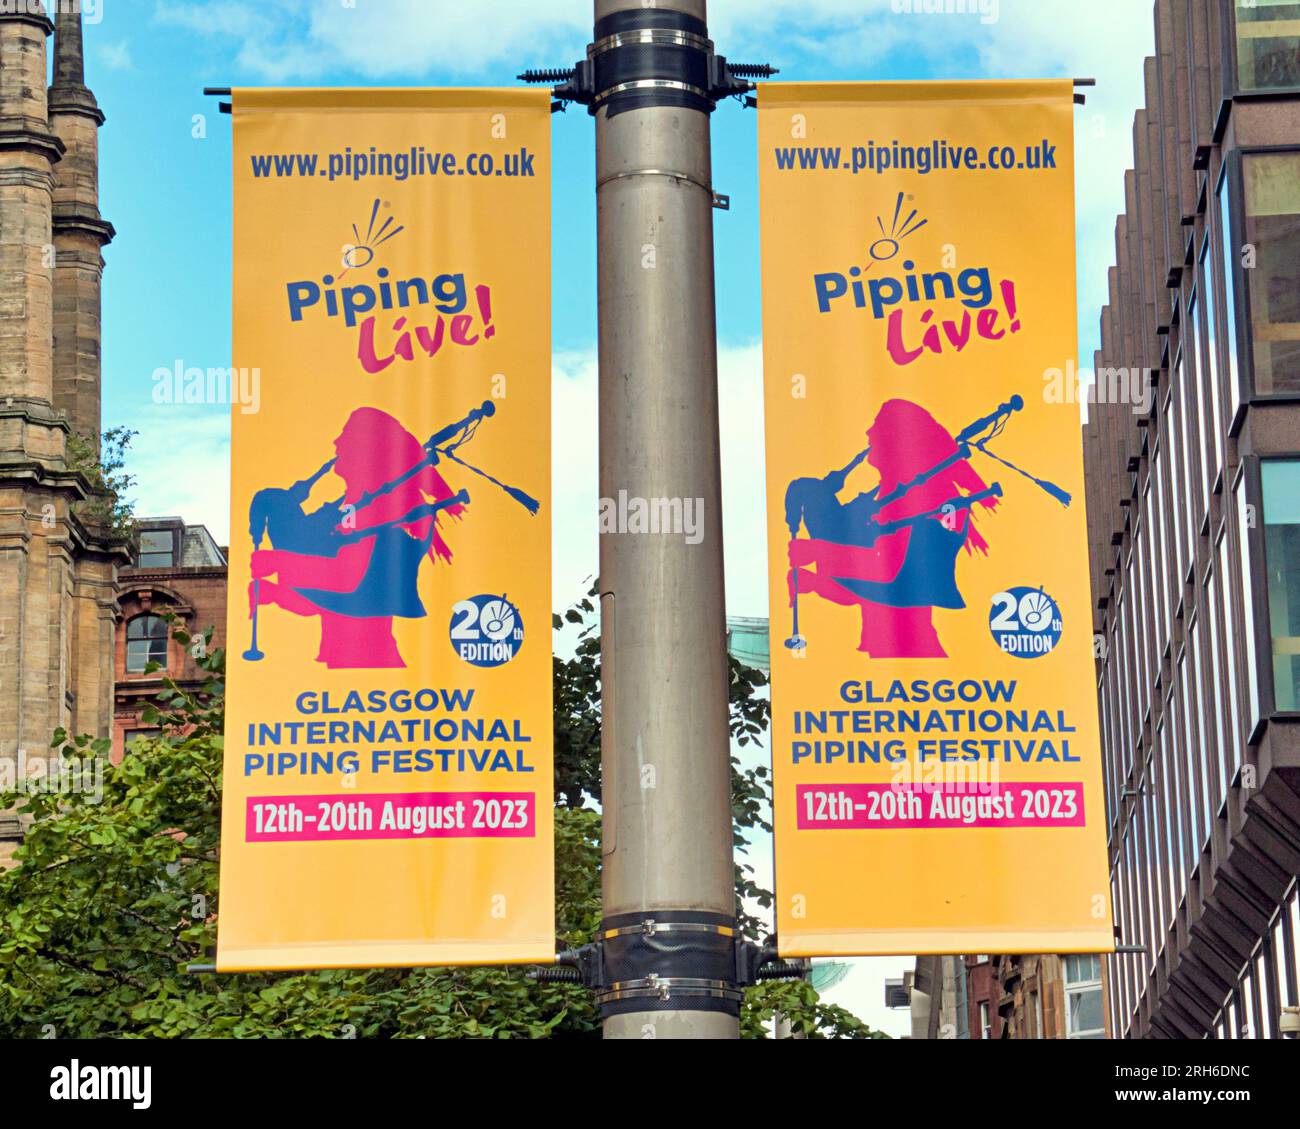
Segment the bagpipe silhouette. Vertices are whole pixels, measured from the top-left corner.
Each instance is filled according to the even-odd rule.
[[[952,436],[955,451],[883,493],[879,485],[845,503],[836,496],[845,488],[848,478],[872,453],[870,445],[844,466],[821,478],[803,477],[790,482],[785,497],[785,518],[793,542],[805,528],[809,539],[857,549],[873,549],[882,538],[906,529],[937,532],[943,528],[933,521],[971,510],[977,504],[1003,498],[1003,486],[996,482],[972,493],[956,494],[923,512],[881,521],[881,511],[907,497],[913,491],[969,459],[975,450],[1028,479],[1066,508],[1071,504],[1071,496],[1057,485],[1033,475],[991,451],[986,444],[1001,435],[1012,415],[1023,410],[1024,400],[1018,394]],[[953,575],[913,560],[931,549],[940,556],[950,549],[953,565],[964,537],[950,538],[947,546],[924,544],[915,556],[910,549],[898,576],[892,583],[836,577],[837,583],[863,599],[890,604],[890,586],[903,586],[909,593],[909,606],[963,607]],[[798,568],[792,570],[792,635],[784,642],[788,649],[801,650],[808,644],[799,629]]]
[[[496,415],[496,404],[486,401],[459,420],[437,431],[422,445],[423,455],[411,467],[345,505],[346,494],[307,513],[305,507],[315,486],[338,463],[338,456],[325,462],[316,472],[286,488],[259,489],[250,502],[249,527],[255,551],[268,539],[274,549],[311,557],[333,558],[346,546],[373,539],[373,548],[363,577],[351,592],[299,587],[296,591],[324,612],[361,619],[422,617],[425,613],[417,590],[419,568],[434,541],[436,516],[446,510],[470,505],[470,494],[463,489],[445,498],[415,505],[399,516],[358,528],[356,517],[399,487],[446,460],[487,480],[535,516],[541,504],[521,489],[506,484],[460,457],[456,451],[473,439],[482,421]],[[259,578],[253,580],[252,642],[242,656],[249,661],[259,661],[265,657],[258,644]],[[423,536],[413,536],[408,527],[428,522]]]

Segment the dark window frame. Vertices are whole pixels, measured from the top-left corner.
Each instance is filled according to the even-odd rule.
[[[1231,178],[1228,187],[1232,234],[1232,244],[1239,252],[1234,256],[1232,265],[1237,321],[1238,368],[1241,378],[1239,417],[1243,417],[1250,403],[1300,403],[1300,392],[1265,393],[1258,390],[1255,379],[1255,351],[1253,310],[1250,273],[1241,264],[1240,248],[1244,245],[1247,222],[1244,179],[1244,159],[1248,156],[1279,154],[1300,154],[1300,145],[1275,146],[1248,146],[1234,149],[1225,155],[1216,194],[1226,178]],[[1233,421],[1237,428],[1240,421]]]
[[[1242,87],[1239,65],[1237,18],[1238,0],[1219,0],[1218,11],[1220,18],[1219,25],[1223,32],[1221,45],[1223,76],[1222,88],[1225,99],[1260,99],[1293,97],[1300,94],[1300,84],[1282,87]]]
[[[146,611],[133,616],[126,624],[124,668],[127,675],[160,674],[168,670],[170,654],[170,630],[165,620],[155,612]],[[155,620],[162,625],[162,634],[145,634],[133,639],[131,633],[132,626],[147,620]],[[146,643],[150,644],[144,665],[138,669],[134,669],[132,665],[131,649],[132,643]],[[161,640],[163,656],[161,661],[152,657],[155,649],[153,645]],[[159,669],[152,672],[148,670],[149,664],[158,662]]]
[[[1282,710],[1277,707],[1272,658],[1273,644],[1268,583],[1262,479],[1262,463],[1267,462],[1300,462],[1300,452],[1289,454],[1280,453],[1263,456],[1246,456],[1242,458],[1247,503],[1255,507],[1256,518],[1252,528],[1241,531],[1249,546],[1248,557],[1251,572],[1248,580],[1259,597],[1252,601],[1254,638],[1255,674],[1259,691],[1260,718],[1251,736],[1252,742],[1257,741],[1265,724],[1275,718],[1300,720],[1300,710]]]
[[[171,527],[152,529],[142,529],[137,541],[138,551],[137,568],[142,569],[171,569],[177,567],[180,557],[181,543],[180,531]],[[143,537],[146,534],[156,535],[165,534],[170,537],[171,545],[170,553],[171,559],[170,563],[164,565],[144,563],[145,550],[143,544]]]

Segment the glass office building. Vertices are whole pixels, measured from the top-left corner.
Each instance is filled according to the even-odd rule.
[[[1277,1037],[1281,1010],[1299,1004],[1300,852],[1300,3],[1287,0],[1161,0],[1155,5],[1156,54],[1145,67],[1146,103],[1134,120],[1134,168],[1128,173],[1095,366],[1098,390],[1085,429],[1089,530],[1112,886],[1121,954],[1106,958],[1102,971],[1107,1032],[1114,1037]],[[1134,372],[1149,374],[1153,398],[1116,396]]]

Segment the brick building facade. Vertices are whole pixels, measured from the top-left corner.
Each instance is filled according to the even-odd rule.
[[[1107,1005],[1103,981],[1103,958],[1093,954],[1060,955],[1059,954],[992,956],[990,994],[996,993],[997,1037],[1016,1039],[1100,1039],[1106,1037],[1108,1028]]]
[[[1102,958],[1093,954],[1057,955],[982,955],[918,957],[911,981],[911,1006],[914,1038],[989,1040],[1006,1039],[1104,1039],[1108,1027],[1107,1002],[1103,987]]]
[[[224,647],[227,589],[226,555],[202,525],[187,526],[180,517],[144,518],[139,523],[139,550],[135,566],[120,571],[119,615],[113,656],[114,676],[113,756],[120,757],[134,735],[155,733],[142,719],[142,712],[161,689],[165,677],[183,687],[194,688],[204,679],[191,650],[171,638],[171,629],[162,617],[171,612],[190,635],[198,636],[213,628],[212,648]],[[162,668],[156,672],[146,669],[155,661]]]
[[[995,972],[994,958],[989,955],[974,955],[961,958],[965,966],[967,986],[968,1027],[971,1039],[999,1039],[1002,1034],[1002,1021],[998,1006],[1001,987]]]

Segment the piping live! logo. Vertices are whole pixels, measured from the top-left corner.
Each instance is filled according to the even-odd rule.
[[[896,365],[908,366],[927,354],[961,353],[978,340],[999,341],[1022,330],[1015,283],[1007,278],[995,282],[989,266],[922,272],[906,252],[905,243],[930,222],[907,203],[909,198],[900,192],[892,210],[892,220],[881,214],[875,222],[881,234],[867,249],[868,262],[842,270],[816,273],[811,277],[818,310],[824,316],[851,310],[887,321],[887,352]]]
[[[410,278],[394,278],[388,267],[377,265],[378,249],[407,230],[378,198],[370,204],[369,220],[351,225],[352,242],[345,243],[340,267],[322,276],[319,282],[307,278],[286,283],[287,314],[292,324],[301,324],[310,317],[337,319],[349,330],[357,331],[357,361],[366,375],[375,376],[399,361],[413,364],[418,356],[434,359],[445,349],[474,347],[496,336],[491,285],[479,283],[471,287],[463,272],[430,272]]]

